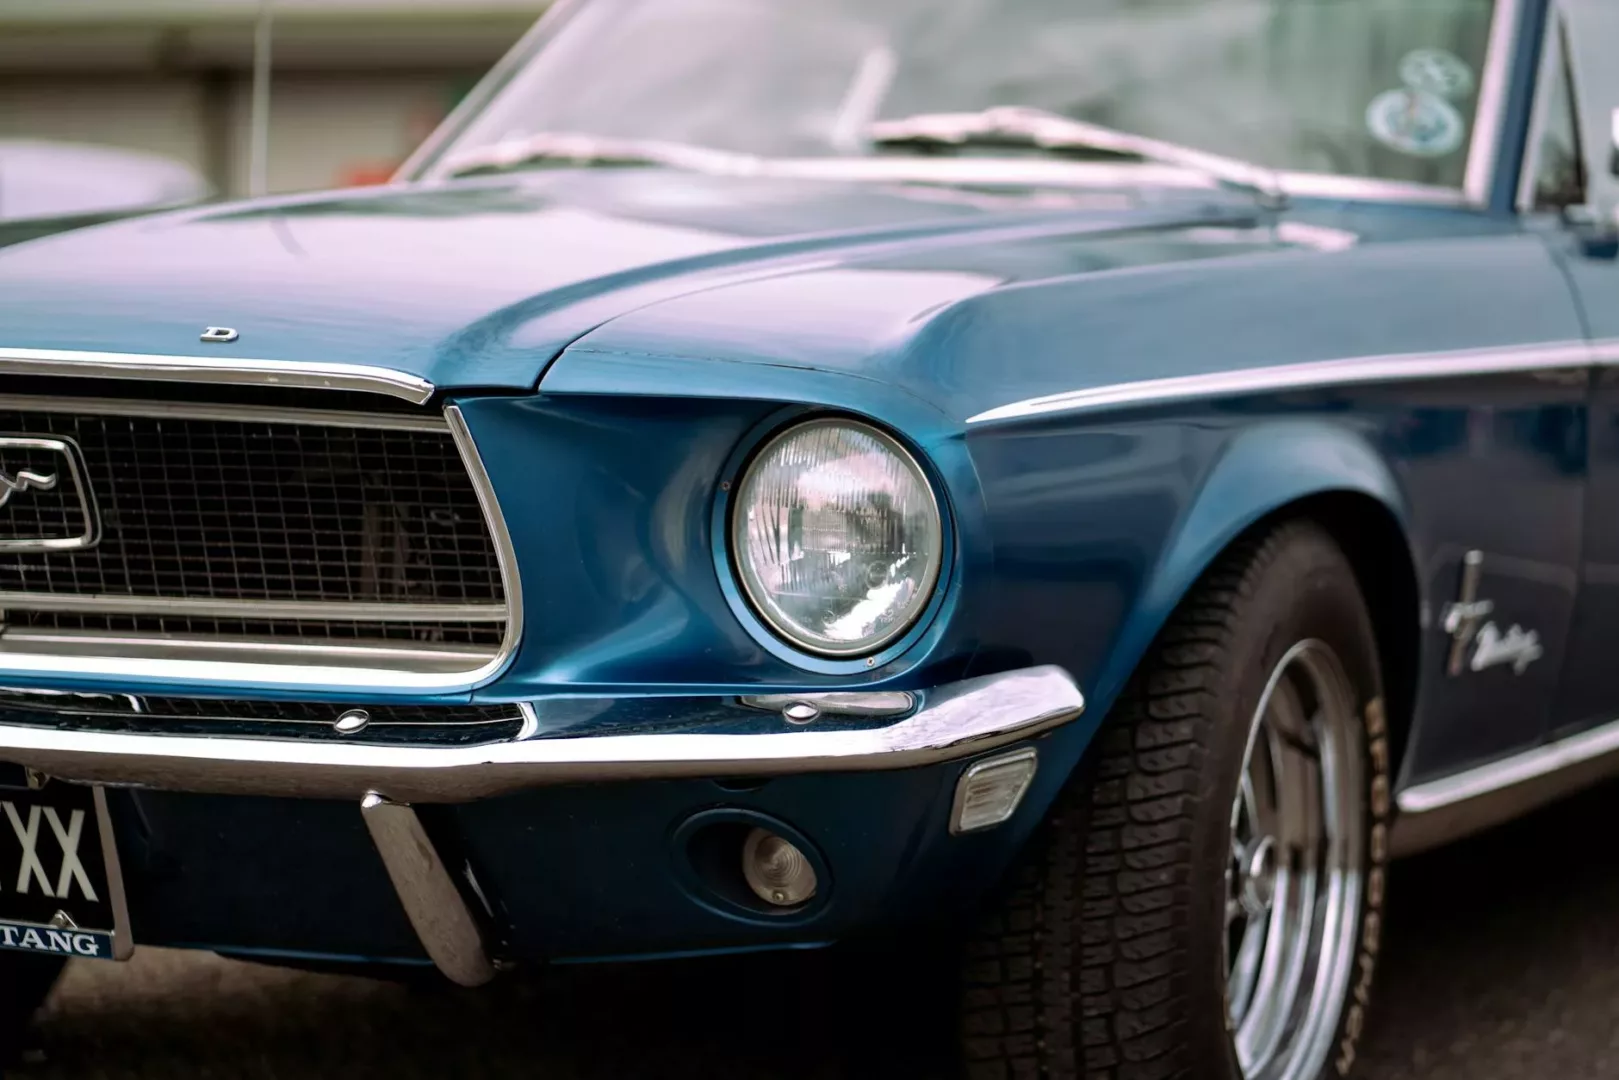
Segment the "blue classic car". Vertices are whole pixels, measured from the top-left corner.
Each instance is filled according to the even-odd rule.
[[[294,963],[427,967],[470,986],[511,965],[881,942],[960,956],[959,1059],[970,1076],[1314,1078],[1353,1069],[1382,942],[1387,860],[1492,824],[1606,774],[1619,762],[1619,348],[1618,5],[1608,0],[589,0],[559,5],[387,187],[210,206],[23,243],[0,255],[0,925],[0,1035],[11,1044],[67,956],[125,958],[137,942]]]

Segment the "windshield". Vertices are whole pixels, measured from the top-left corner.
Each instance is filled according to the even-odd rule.
[[[769,158],[844,157],[940,152],[937,147],[876,145],[870,125],[922,114],[1026,106],[1288,172],[1315,172],[1461,187],[1495,0],[590,0],[579,5],[436,156],[437,162],[542,132],[574,133],[692,145]],[[957,151],[1002,156],[1040,151],[985,145]]]

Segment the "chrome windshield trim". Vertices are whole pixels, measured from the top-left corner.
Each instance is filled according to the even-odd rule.
[[[244,422],[259,422],[376,430],[400,430],[449,435],[448,422],[440,415],[410,415],[302,408],[283,408],[249,405],[68,397],[69,396],[0,394],[0,409],[31,412],[70,412],[81,415],[128,416]]]
[[[1578,367],[1619,359],[1619,342],[1563,341],[1519,346],[1323,360],[1114,384],[1033,398],[1002,405],[968,417],[968,425],[1003,422],[1059,413],[1074,413],[1138,405],[1378,382],[1399,382]]]
[[[1413,785],[1396,794],[1399,811],[1390,844],[1397,855],[1412,854],[1488,828],[1610,777],[1619,774],[1619,719],[1452,775]]]
[[[183,597],[46,593],[0,590],[0,611],[15,610],[53,612],[140,615],[257,620],[301,620],[400,623],[439,622],[493,623],[506,620],[505,604],[400,603],[372,602],[239,600]]]
[[[1510,86],[1515,43],[1521,19],[1521,0],[1496,0],[1490,28],[1485,64],[1480,76],[1473,126],[1473,135],[1465,168],[1463,189],[1469,204],[1488,206],[1504,133],[1506,100]]]
[[[1209,191],[1220,189],[1220,183],[1206,174],[1178,166],[1112,162],[1079,162],[1032,158],[827,157],[784,159],[749,159],[747,166],[734,171],[737,176],[858,182],[1070,188],[1087,190],[1149,187]],[[1470,205],[1467,194],[1459,188],[1350,175],[1282,171],[1278,177],[1280,191],[1292,198],[1345,201],[1388,202],[1462,208]],[[431,183],[457,182],[434,179]]]
[[[1515,195],[1515,207],[1521,213],[1533,213],[1535,200],[1534,183],[1539,170],[1543,136],[1550,117],[1550,96],[1546,91],[1552,85],[1551,80],[1561,78],[1566,58],[1563,54],[1563,30],[1561,13],[1554,8],[1548,11],[1539,50],[1531,96],[1529,119]]]
[[[54,727],[0,724],[0,757],[66,779],[187,791],[359,799],[374,791],[399,802],[462,802],[550,784],[638,779],[761,776],[902,769],[951,761],[1041,735],[1080,716],[1086,703],[1074,680],[1060,668],[1048,666],[1016,670],[916,692],[923,705],[916,713],[887,725],[845,730],[781,727],[755,734],[639,734],[538,738],[466,747],[404,747],[323,742],[91,732]]]
[[[436,392],[432,382],[404,372],[373,366],[232,357],[150,354],[0,347],[0,374],[186,382],[190,383],[271,386],[378,393],[422,405]]]

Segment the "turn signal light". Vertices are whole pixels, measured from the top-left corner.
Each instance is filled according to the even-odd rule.
[[[953,806],[950,828],[952,833],[960,834],[988,828],[1006,821],[1014,814],[1031,784],[1037,770],[1037,751],[1031,747],[977,762],[966,770],[958,783]]]

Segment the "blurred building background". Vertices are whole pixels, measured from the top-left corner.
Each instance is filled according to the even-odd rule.
[[[0,139],[20,137],[77,141],[149,150],[170,155],[198,168],[224,194],[248,192],[252,65],[260,0],[0,0]],[[274,0],[267,189],[276,192],[381,181],[403,159],[482,73],[528,28],[545,6],[545,0]]]

